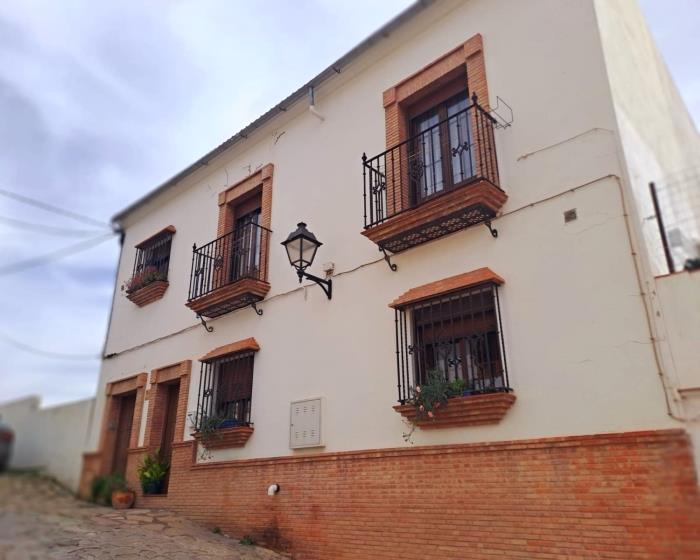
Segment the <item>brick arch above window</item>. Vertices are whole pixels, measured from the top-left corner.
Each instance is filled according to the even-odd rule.
[[[265,165],[254,173],[220,193],[218,198],[219,212],[217,235],[221,236],[233,230],[236,218],[234,208],[237,203],[257,194],[261,197],[261,226],[270,229],[271,225],[272,184],[274,165],[270,163]]]
[[[465,70],[469,94],[476,94],[482,105],[488,105],[488,94],[482,38],[481,34],[476,34],[461,45],[385,91],[383,95],[386,127],[386,144],[389,149],[409,136],[406,111],[407,107],[445,82],[449,81],[459,74],[460,70]]]

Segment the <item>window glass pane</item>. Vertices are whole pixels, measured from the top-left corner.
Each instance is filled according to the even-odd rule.
[[[480,392],[494,390],[504,387],[498,320],[495,307],[494,292],[491,286],[476,288],[425,302],[413,307],[414,352],[416,384],[424,383],[430,372],[437,372],[448,380],[461,379],[465,381],[466,390],[470,392]]]
[[[442,166],[442,155],[440,133],[440,127],[435,126],[440,122],[438,114],[416,118],[414,125],[417,135],[415,139],[411,165],[411,171],[417,186],[417,198],[423,198],[443,190],[444,186]]]
[[[458,184],[474,176],[473,153],[472,147],[473,141],[471,118],[471,111],[465,111],[469,105],[466,93],[448,102],[447,110],[450,144],[451,166],[453,184]]]
[[[250,355],[221,361],[216,364],[215,413],[221,419],[234,421],[238,423],[247,423],[250,419],[250,407],[252,394],[253,372],[253,361],[254,357]]]
[[[260,263],[260,248],[261,230],[259,224],[261,210],[258,208],[236,219],[234,234],[232,255],[231,278],[233,280],[246,277],[257,277]]]

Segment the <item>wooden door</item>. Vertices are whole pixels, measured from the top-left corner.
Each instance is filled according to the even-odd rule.
[[[180,386],[179,381],[167,386],[166,405],[162,437],[160,444],[160,450],[161,458],[169,464],[171,462],[172,450],[172,446],[175,434],[175,426],[177,419],[177,412],[179,396],[179,390]]]
[[[112,473],[125,475],[126,471],[127,456],[131,435],[135,405],[135,393],[119,397],[119,413],[115,443],[115,448],[112,469]]]

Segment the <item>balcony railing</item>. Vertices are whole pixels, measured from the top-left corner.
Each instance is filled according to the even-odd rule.
[[[264,281],[267,275],[267,255],[270,230],[257,224],[251,223],[240,227],[200,247],[194,246],[193,253],[188,302],[211,293],[218,289],[245,279],[259,280]]]
[[[376,226],[391,218],[416,207],[440,195],[480,179],[499,187],[499,182],[493,131],[496,121],[477,102],[473,95],[471,105],[403,142],[370,159],[363,155],[364,201],[364,224],[366,229]]]

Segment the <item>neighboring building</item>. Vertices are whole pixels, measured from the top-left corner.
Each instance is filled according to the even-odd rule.
[[[87,399],[50,407],[41,407],[40,397],[32,396],[26,398],[0,403],[0,419],[12,428],[15,435],[9,468],[23,470],[27,469],[36,470],[54,478],[63,485],[74,492],[78,492],[82,467],[82,452],[85,448],[88,435],[91,431],[91,423],[94,416],[95,398]]]
[[[114,217],[125,234],[117,279],[129,288],[115,293],[89,447],[84,459],[83,492],[95,474],[122,471],[138,487],[135,469],[146,452],[158,450],[172,462],[166,495],[138,497],[141,505],[172,508],[225,531],[292,550],[297,558],[450,558],[523,557],[690,558],[700,553],[700,502],[689,434],[700,382],[697,316],[677,297],[676,282],[697,302],[700,273],[680,272],[659,289],[656,277],[667,273],[648,183],[697,163],[699,139],[633,1],[449,1],[417,3],[266,114],[162,186]],[[323,244],[307,272],[332,279],[332,299],[314,281],[300,284],[281,244],[302,219]],[[463,381],[462,392],[406,437],[417,409],[407,401],[432,372]]]

